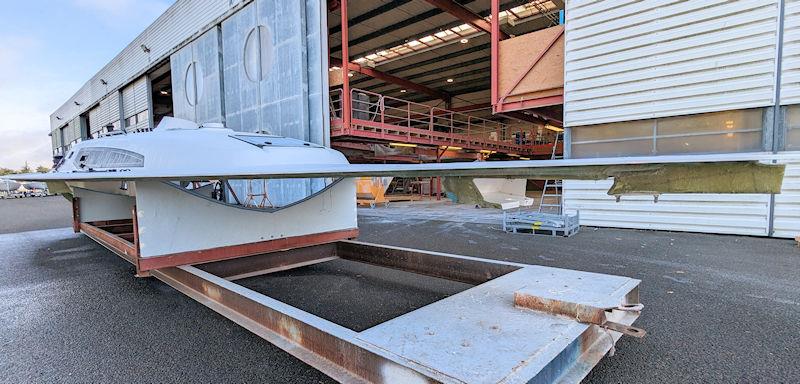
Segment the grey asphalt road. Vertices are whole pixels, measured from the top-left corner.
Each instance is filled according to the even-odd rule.
[[[9,199],[0,199],[0,234],[7,233],[23,232],[40,229],[61,228],[72,225],[71,214],[71,206],[65,198],[60,196],[49,196],[45,197],[40,197]]]
[[[640,293],[646,308],[637,324],[650,332],[642,341],[623,337],[614,356],[605,358],[585,380],[591,383],[654,383],[658,382],[751,383],[800,382],[800,348],[796,339],[800,333],[800,251],[792,241],[732,236],[588,228],[570,239],[504,234],[491,225],[363,217],[360,240],[520,262],[630,276],[643,280]],[[326,383],[332,380],[157,280],[134,278],[131,266],[82,235],[65,228],[0,234],[0,382],[219,382]],[[238,282],[353,329],[362,329],[466,288],[464,285],[339,260]]]

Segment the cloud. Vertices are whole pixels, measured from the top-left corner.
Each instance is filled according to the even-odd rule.
[[[53,108],[69,96],[80,85],[73,82],[60,81],[53,75],[33,64],[39,60],[39,55],[44,49],[44,44],[34,37],[22,35],[0,35],[0,167],[18,169],[27,161],[32,166],[51,164],[51,146],[49,136],[49,116]]]

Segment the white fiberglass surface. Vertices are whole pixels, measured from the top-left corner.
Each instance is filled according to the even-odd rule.
[[[223,128],[198,128],[185,124],[177,124],[178,128],[165,126],[150,132],[112,135],[80,143],[70,152],[62,165],[57,169],[58,173],[126,173],[138,168],[151,172],[183,172],[222,167],[234,174],[242,167],[257,167],[263,169],[290,168],[295,165],[308,163],[319,164],[347,164],[347,160],[337,151],[315,144],[296,139],[253,133],[242,133]],[[323,190],[332,184],[332,178],[295,178],[291,179],[249,180],[224,179],[224,183],[217,186],[218,194],[216,200],[254,208],[274,209],[287,206],[303,200]],[[202,182],[204,187],[211,178],[199,178],[192,185]]]

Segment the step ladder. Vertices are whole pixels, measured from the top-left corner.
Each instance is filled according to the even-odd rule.
[[[548,213],[557,215],[561,215],[563,213],[562,180],[545,180],[545,182],[540,199],[538,210],[539,213]],[[560,141],[563,140],[563,132],[558,132],[554,141],[551,156],[552,160],[563,159],[563,155],[557,154],[557,147]]]

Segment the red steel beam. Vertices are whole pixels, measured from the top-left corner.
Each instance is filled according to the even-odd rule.
[[[491,103],[493,107],[498,104],[499,94],[499,79],[498,75],[499,65],[499,44],[500,36],[499,23],[496,22],[499,18],[499,9],[500,7],[499,0],[491,0],[491,18],[493,22],[491,25],[491,31],[490,35],[491,41],[490,59],[491,65],[491,72],[490,76],[491,80]],[[492,112],[496,112],[495,107]]]
[[[476,28],[488,33],[491,33],[496,25],[502,39],[510,38],[510,36],[499,30],[499,25],[498,18],[493,12],[491,24],[478,15],[462,5],[452,0],[425,0],[430,4],[449,13],[459,19],[471,25]]]
[[[181,252],[157,256],[139,258],[139,269],[144,271],[189,264],[197,264],[255,255],[272,252],[323,244],[348,239],[355,239],[358,235],[358,228],[348,229],[268,240],[258,242],[225,246],[209,249]],[[131,243],[130,248],[134,248]]]
[[[408,89],[414,90],[421,93],[427,94],[433,97],[447,101],[450,99],[450,95],[445,92],[424,86],[396,76],[392,75],[367,67],[362,66],[356,63],[350,62],[347,69],[390,83],[396,84]],[[334,66],[344,67],[341,59],[330,57],[329,60],[330,64]],[[342,73],[346,73],[344,69]]]
[[[347,7],[347,0],[340,0],[341,26],[341,50],[343,61],[349,62],[349,31]],[[351,109],[350,86],[348,72],[343,66],[342,75],[343,87],[342,104],[343,129],[349,130],[351,117]]]

